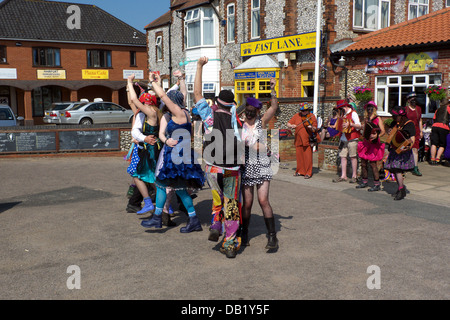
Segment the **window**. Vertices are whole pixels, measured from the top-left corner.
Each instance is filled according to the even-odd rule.
[[[203,92],[215,92],[215,84],[213,83],[204,83],[203,86]]]
[[[37,117],[44,116],[44,110],[50,109],[53,103],[62,101],[61,98],[62,96],[61,87],[57,86],[44,86],[32,90],[32,106],[33,110],[32,111],[33,117]]]
[[[390,26],[390,0],[355,0],[354,3],[353,26],[355,29],[372,30],[376,30]]]
[[[375,86],[375,101],[378,107],[378,113],[386,115],[389,114],[389,110],[398,105],[404,106],[406,102],[406,98],[409,93],[413,91],[417,94],[417,101],[422,110],[422,114],[431,117],[436,109],[436,104],[428,98],[428,97],[424,92],[427,86],[442,83],[442,78],[441,74],[420,74],[416,75],[383,76],[376,77]]]
[[[227,8],[227,42],[235,42],[235,6],[234,4],[230,4]]]
[[[6,56],[7,51],[6,50],[6,46],[0,45],[0,64],[7,63],[7,54]]]
[[[112,67],[111,56],[111,51],[105,50],[87,50],[87,65],[88,67],[97,68],[108,68]]]
[[[214,13],[212,8],[197,8],[187,12],[185,22],[185,44],[187,48],[197,47],[203,45],[214,45]]]
[[[446,0],[446,7],[450,7],[450,0]]]
[[[163,54],[162,53],[162,36],[158,36],[156,39],[156,60],[161,62]]]
[[[260,36],[260,0],[252,0],[251,15],[251,38],[259,38]]]
[[[33,66],[39,66],[58,67],[61,65],[60,62],[60,49],[54,48],[33,48]]]
[[[130,51],[130,66],[133,67],[137,66],[136,51]]]
[[[419,17],[423,15],[428,14],[428,10],[429,0],[411,0],[409,1],[408,10],[408,19],[413,19]]]

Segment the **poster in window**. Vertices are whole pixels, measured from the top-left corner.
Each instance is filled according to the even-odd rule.
[[[407,72],[430,71],[437,68],[438,51],[434,51],[432,52],[423,52],[403,54],[396,55],[382,56],[367,59],[366,73],[373,74],[379,74]]]

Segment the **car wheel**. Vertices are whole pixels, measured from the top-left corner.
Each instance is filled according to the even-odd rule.
[[[89,118],[84,118],[80,120],[80,125],[92,125],[93,123],[93,121]]]

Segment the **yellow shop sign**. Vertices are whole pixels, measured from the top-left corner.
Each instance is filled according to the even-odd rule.
[[[105,70],[87,69],[83,69],[82,72],[82,79],[109,79],[109,70]]]
[[[256,41],[241,43],[241,56],[251,56],[265,54],[269,54],[293,51],[303,50],[315,48],[316,36],[316,32],[309,32],[311,33],[306,33],[289,36]]]

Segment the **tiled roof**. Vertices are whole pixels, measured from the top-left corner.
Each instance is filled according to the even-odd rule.
[[[162,26],[163,25],[169,24],[171,22],[172,12],[169,10],[168,12],[156,19],[152,22],[143,28],[146,29],[150,29]]]
[[[176,1],[172,1],[171,8],[177,7],[176,8],[176,10],[182,10],[192,8],[198,6],[205,5],[203,4],[208,4],[212,2],[212,0],[180,0]]]
[[[445,8],[417,18],[404,22],[360,36],[354,39],[354,43],[348,46],[339,52],[346,53],[371,50],[380,49],[392,49],[400,47],[420,45],[442,44],[446,44],[450,43],[450,8]]]
[[[146,46],[146,39],[145,34],[122,21],[94,5],[79,4],[39,0],[4,0],[0,5],[0,39],[29,40],[70,42],[105,44],[130,45]],[[69,29],[67,25],[67,21],[73,14],[70,10],[67,14],[67,9],[71,4],[80,7],[81,29]]]

